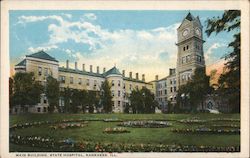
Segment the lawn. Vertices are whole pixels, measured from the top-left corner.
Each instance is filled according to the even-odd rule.
[[[202,113],[202,114],[133,114],[37,114],[15,115],[10,116],[10,125],[28,123],[39,121],[57,121],[67,119],[99,119],[99,121],[88,121],[88,125],[86,127],[73,129],[65,129],[55,130],[50,127],[50,125],[43,125],[27,128],[19,129],[12,132],[13,134],[23,136],[35,136],[52,137],[57,140],[61,140],[69,138],[78,141],[100,142],[105,143],[113,143],[136,144],[165,144],[169,145],[174,144],[190,145],[203,146],[201,145],[210,146],[220,146],[224,147],[231,146],[240,146],[240,134],[208,134],[186,133],[175,133],[170,130],[174,128],[187,128],[194,129],[205,124],[203,123],[199,123],[189,124],[178,122],[183,119],[197,118],[201,120],[209,120],[218,118],[229,119],[240,119],[240,114],[207,114]],[[113,134],[102,133],[104,129],[110,127],[117,127],[118,122],[105,122],[101,119],[118,119],[123,121],[130,120],[166,120],[172,124],[170,127],[162,128],[138,128],[126,127],[131,133]],[[13,144],[11,142],[10,147],[10,151],[42,151],[46,149],[35,148]],[[209,121],[205,123],[206,126],[232,124],[240,125],[239,121],[232,122],[225,120],[221,121]]]

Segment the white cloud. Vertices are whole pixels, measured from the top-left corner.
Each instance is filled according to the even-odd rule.
[[[88,18],[86,19],[92,20],[96,20],[97,18],[97,16],[93,13],[87,13],[83,15],[83,19]]]
[[[210,64],[216,60],[214,54],[215,50],[219,48],[227,46],[225,45],[227,44],[219,43],[215,43],[211,45],[205,53],[204,55],[206,63],[209,64]]]
[[[48,50],[57,48],[57,45],[71,40],[77,43],[88,45],[91,53],[75,51],[68,49],[63,50],[68,56],[77,59],[79,64],[84,63],[88,65],[98,65],[102,67],[110,68],[116,64],[118,68],[125,69],[127,73],[130,71],[137,72],[145,74],[147,79],[150,80],[154,79],[154,75],[158,74],[161,77],[165,77],[168,73],[168,68],[176,66],[177,48],[175,44],[177,40],[177,28],[181,23],[177,23],[167,27],[162,27],[145,30],[122,29],[112,30],[105,29],[86,20],[78,21],[68,21],[57,15],[52,15],[50,16],[23,16],[19,17],[19,21],[23,23],[42,21],[48,19],[52,19],[57,21],[60,23],[52,23],[48,26],[49,40],[46,47],[40,47],[36,48],[30,47],[29,50],[33,52],[39,49],[43,49]],[[95,20],[96,16],[93,14],[84,14],[85,18]],[[169,52],[167,58],[161,59],[160,54],[163,52]]]
[[[49,46],[45,46],[39,47],[33,48],[35,47],[29,47],[28,50],[29,52],[34,53],[35,53],[42,50],[45,51],[50,51],[52,49],[56,49],[59,47],[55,45],[51,45]]]
[[[62,15],[70,19],[71,17],[72,19],[72,15],[70,14],[62,13]]]

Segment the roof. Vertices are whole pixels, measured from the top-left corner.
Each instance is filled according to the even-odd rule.
[[[23,60],[19,63],[16,65],[14,66],[26,66],[26,59]]]
[[[58,62],[54,57],[52,57],[46,53],[42,50],[43,51],[40,51],[36,53],[30,55],[26,55],[26,57],[30,57],[42,59],[47,60]]]
[[[92,72],[82,71],[74,69],[72,69],[68,68],[68,69],[63,67],[59,67],[59,69],[58,70],[62,72],[66,72],[79,74],[92,76],[96,77],[100,77],[104,78],[105,77],[101,74]]]
[[[107,71],[108,72],[103,73],[104,76],[107,76],[112,74],[121,75],[122,75],[116,67],[114,65],[114,67]]]
[[[189,12],[185,18],[186,19],[190,21],[193,21],[195,19],[191,13]]]

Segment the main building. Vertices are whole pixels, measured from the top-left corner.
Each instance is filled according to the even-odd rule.
[[[132,72],[129,72],[129,76],[125,76],[125,69],[121,73],[115,66],[107,71],[104,67],[102,73],[97,65],[95,72],[91,64],[88,71],[87,71],[84,64],[79,68],[77,62],[75,62],[75,68],[70,68],[68,59],[66,62],[66,67],[59,67],[59,62],[54,58],[42,51],[26,56],[26,58],[15,66],[15,72],[34,72],[35,78],[43,84],[45,84],[47,75],[50,75],[55,78],[60,82],[60,91],[67,87],[74,89],[83,89],[93,91],[100,91],[100,87],[106,78],[111,84],[111,90],[113,98],[113,112],[119,113],[123,112],[126,104],[129,104],[129,97],[133,89],[140,89],[143,87],[150,89],[155,95],[155,97],[161,107],[166,109],[168,100],[169,101],[175,104],[178,87],[184,84],[191,79],[195,69],[199,67],[205,67],[203,47],[204,42],[202,32],[202,26],[199,17],[195,17],[190,13],[188,13],[177,30],[178,34],[177,33],[178,38],[176,44],[178,49],[177,58],[177,67],[169,69],[169,75],[161,79],[156,76],[154,81],[149,82],[145,82],[145,76],[143,73],[140,79],[137,72],[134,78]],[[27,111],[40,113],[47,112],[49,103],[45,95],[42,95],[40,103],[29,107]],[[64,99],[61,97],[59,102],[60,106],[64,106]]]

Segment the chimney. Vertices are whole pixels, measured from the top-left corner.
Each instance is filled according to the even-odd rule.
[[[106,72],[106,68],[104,66],[103,71],[104,74]]]
[[[142,74],[142,81],[145,81],[145,74]]]
[[[77,70],[77,62],[75,62],[75,70]]]
[[[156,81],[158,81],[158,75],[156,75],[155,78]]]
[[[136,73],[136,77],[137,81],[139,78],[138,77],[138,73]]]
[[[97,72],[99,75],[99,66],[97,66]]]
[[[68,70],[69,66],[69,60],[66,60],[66,67]]]
[[[82,71],[85,71],[85,64],[82,64]]]
[[[132,72],[129,72],[129,78],[132,79]]]
[[[125,77],[125,70],[122,70],[122,76]]]
[[[175,68],[172,69],[171,67],[169,70],[169,73],[170,75],[175,74]]]
[[[90,65],[90,72],[92,72],[92,65]]]

